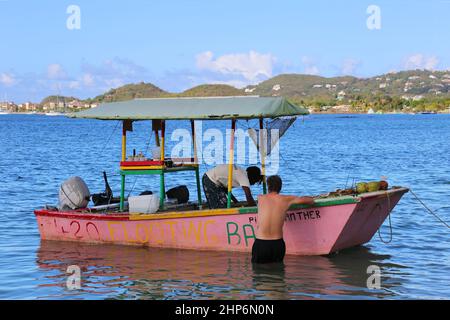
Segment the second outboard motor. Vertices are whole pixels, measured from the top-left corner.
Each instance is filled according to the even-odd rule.
[[[92,196],[92,200],[94,204],[94,206],[105,205],[110,204],[112,203],[113,195],[112,190],[108,182],[106,173],[104,170],[103,175],[103,176],[105,184],[105,190],[103,193],[93,194]]]
[[[167,198],[172,199],[176,199],[178,204],[183,204],[188,202],[189,200],[189,192],[188,188],[184,185],[182,185],[171,189],[166,192]]]

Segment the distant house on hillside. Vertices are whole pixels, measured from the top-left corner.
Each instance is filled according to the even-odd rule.
[[[340,113],[346,113],[350,112],[351,106],[349,105],[339,105],[337,106],[333,106],[330,108],[333,112]]]
[[[341,90],[338,94],[337,96],[337,100],[340,101],[344,99],[346,95],[345,91]]]
[[[275,91],[279,91],[281,89],[281,85],[277,84],[273,86],[272,90]]]

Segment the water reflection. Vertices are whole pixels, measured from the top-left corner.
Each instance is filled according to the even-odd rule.
[[[45,294],[42,298],[74,298],[101,299],[105,298],[122,299],[310,299],[333,298],[395,298],[405,271],[404,267],[389,263],[390,256],[371,253],[367,247],[358,247],[330,256],[298,257],[287,255],[283,264],[253,265],[249,254],[225,252],[212,252],[103,245],[93,245],[48,241],[42,241],[37,254],[37,262],[41,271],[45,273],[43,282],[39,286]],[[79,265],[82,271],[82,289],[77,291],[66,290],[67,270],[68,265]],[[367,267],[376,264],[382,269],[382,286],[380,290],[366,289]]]

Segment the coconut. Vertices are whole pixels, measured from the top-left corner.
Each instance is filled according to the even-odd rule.
[[[370,182],[367,184],[367,188],[368,192],[374,192],[379,190],[380,188],[380,184],[377,180],[376,182]]]
[[[358,193],[362,193],[367,192],[367,183],[363,182],[361,182],[356,184],[356,192]]]

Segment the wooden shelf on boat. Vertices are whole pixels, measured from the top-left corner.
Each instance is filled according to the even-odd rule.
[[[156,161],[152,160],[148,161],[124,161],[120,162],[121,174],[128,175],[134,175],[159,174],[168,172],[187,171],[198,170],[198,164],[193,162],[193,159],[189,159],[188,158],[189,162],[183,162],[183,160],[186,161],[186,159],[167,159],[163,161]]]

